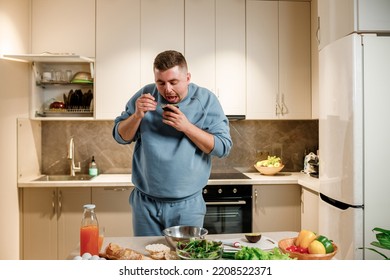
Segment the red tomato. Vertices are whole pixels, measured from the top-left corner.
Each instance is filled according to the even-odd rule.
[[[306,248],[298,247],[298,252],[303,254],[307,254],[308,252],[308,248]]]
[[[297,252],[298,248],[297,246],[293,245],[290,246],[285,249],[288,251],[294,252]]]

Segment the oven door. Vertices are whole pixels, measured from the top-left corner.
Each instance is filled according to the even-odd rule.
[[[252,230],[252,213],[251,198],[227,199],[223,199],[219,198],[221,199],[215,200],[210,199],[206,200],[206,204],[207,210],[204,221],[204,226],[210,234],[240,233],[251,232]]]

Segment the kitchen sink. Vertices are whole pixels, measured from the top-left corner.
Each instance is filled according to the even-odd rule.
[[[87,174],[81,174],[73,176],[69,175],[44,175],[33,181],[83,181],[90,180],[94,177]]]

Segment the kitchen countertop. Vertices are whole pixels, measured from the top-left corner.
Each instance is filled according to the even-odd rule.
[[[257,173],[243,173],[250,178],[248,179],[217,179],[208,181],[208,185],[233,185],[231,184],[240,185],[246,184],[257,185],[262,185],[267,184],[271,185],[280,184],[297,184],[319,193],[319,180],[301,172],[281,172],[273,176],[268,176]],[[23,178],[19,178],[18,183],[18,188],[45,187],[121,187],[131,187],[135,186],[131,182],[131,174],[101,174],[89,180],[75,181],[33,181],[36,179],[42,176],[42,175],[31,176]]]
[[[131,249],[148,256],[145,246],[158,243],[168,245],[168,244],[163,236],[146,236],[142,237],[105,237],[103,242],[102,251],[111,242],[117,244],[122,247]],[[283,232],[263,232],[261,240],[257,243],[248,245],[251,246],[257,246],[264,250],[271,249],[274,247],[278,247],[278,243],[281,239],[295,237],[298,235],[298,232],[288,231]],[[209,240],[227,241],[232,242],[232,240],[240,242],[242,246],[247,246],[244,238],[245,238],[243,233],[236,234],[210,234],[206,236],[206,239]],[[67,258],[68,259],[72,259],[80,254],[79,250],[79,246],[72,251]],[[269,242],[270,245],[266,245],[263,249],[261,244],[265,244],[266,243],[261,243],[262,239],[265,242]],[[269,241],[264,239],[269,239]],[[270,243],[272,242],[276,244]]]

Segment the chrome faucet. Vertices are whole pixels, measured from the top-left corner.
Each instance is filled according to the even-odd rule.
[[[75,151],[74,145],[74,141],[73,136],[70,140],[68,152],[68,160],[70,160],[70,174],[71,176],[75,176],[75,173],[81,171],[80,163],[79,161],[78,166],[75,166],[74,157],[74,149]]]

